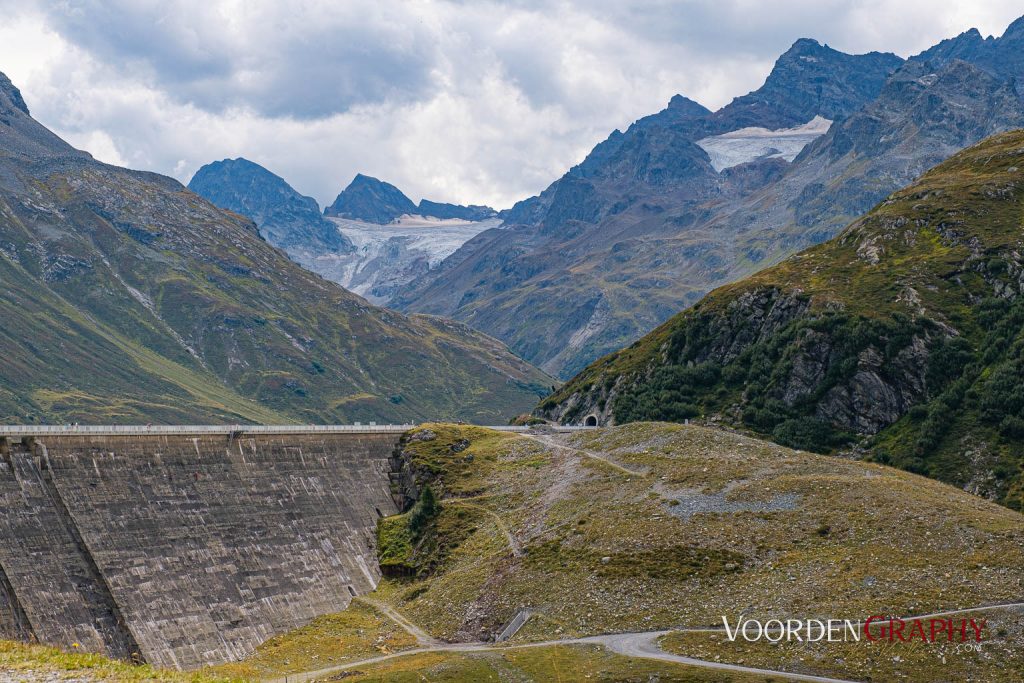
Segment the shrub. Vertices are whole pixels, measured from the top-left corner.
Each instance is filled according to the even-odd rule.
[[[431,487],[427,484],[422,491],[419,500],[410,512],[409,521],[409,527],[415,538],[419,538],[425,529],[436,517],[440,510],[440,506]]]
[[[842,441],[830,425],[819,420],[811,418],[802,418],[798,419],[787,419],[776,426],[772,433],[774,440],[785,446],[805,450],[824,453],[830,451],[834,445]]]

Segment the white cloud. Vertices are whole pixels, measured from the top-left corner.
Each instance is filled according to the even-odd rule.
[[[393,181],[412,197],[506,206],[545,187],[615,128],[661,108],[677,91],[714,109],[760,85],[776,57],[798,37],[812,37],[849,53],[883,49],[907,56],[971,27],[997,36],[1021,10],[1014,2],[999,0],[984,3],[863,0],[798,0],[770,3],[741,0],[548,1],[352,0],[342,3],[314,0],[287,3],[204,0],[95,2],[82,0],[32,4],[1,0],[0,67],[21,88],[35,117],[72,142],[106,161],[170,174],[185,182],[200,165],[218,158],[245,156],[283,176],[299,190],[327,204],[357,171]]]

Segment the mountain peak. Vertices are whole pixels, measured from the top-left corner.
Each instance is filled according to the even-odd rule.
[[[707,108],[695,101],[676,93],[669,101],[667,108],[677,115],[688,117],[700,117],[709,115],[711,112]]]
[[[819,51],[825,49],[831,50],[831,48],[827,48],[821,44],[818,40],[810,38],[798,38],[791,46],[781,57],[793,54],[799,54],[814,51]]]
[[[4,73],[0,72],[0,107],[4,104],[3,99],[8,100],[12,106],[27,115],[31,115],[20,91]]]
[[[1024,38],[1024,15],[1010,24],[1004,32],[1001,38],[1004,40],[1009,39],[1016,40]]]
[[[282,178],[255,162],[241,157],[211,162],[198,170],[188,184],[189,189],[216,205],[247,217],[254,221],[265,239],[295,257],[293,248],[314,246],[321,251],[348,251],[352,245],[320,213],[319,206],[313,198],[299,194]]]
[[[393,185],[373,177],[358,173],[349,184],[337,197],[332,205],[325,209],[325,215],[383,224],[390,223],[403,215],[417,213],[417,207],[403,192]]]
[[[715,132],[724,132],[750,126],[766,127],[773,130],[801,125],[817,116],[830,120],[844,119],[878,95],[887,79],[904,61],[894,54],[874,52],[860,55],[846,54],[812,39],[801,38],[779,57],[762,87],[744,96],[735,98],[732,103],[715,113]]]

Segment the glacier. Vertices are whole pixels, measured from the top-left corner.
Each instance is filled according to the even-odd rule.
[[[760,127],[747,127],[719,135],[701,139],[695,142],[708,153],[713,167],[719,171],[762,158],[781,158],[791,162],[806,145],[826,133],[833,121],[816,115],[812,120],[802,125],[791,128],[772,130]]]
[[[404,215],[395,222],[384,225],[336,217],[328,217],[343,235],[351,241],[356,249],[350,253],[303,253],[297,260],[309,269],[378,305],[386,305],[398,288],[438,265],[466,242],[484,230],[499,227],[503,222],[498,218],[476,221]]]

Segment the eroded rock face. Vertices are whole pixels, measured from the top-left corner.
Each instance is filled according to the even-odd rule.
[[[926,394],[925,376],[927,371],[928,353],[925,342],[916,336],[912,343],[900,351],[895,360],[888,364],[876,346],[869,347],[859,355],[857,371],[844,383],[831,388],[817,405],[816,416],[826,422],[860,434],[874,434],[900,419],[912,405],[920,401]]]
[[[707,314],[695,313],[686,337],[677,337],[665,343],[657,361],[642,372],[647,377],[620,377],[614,383],[594,385],[589,392],[577,392],[561,404],[541,412],[549,420],[581,422],[589,415],[597,415],[600,425],[621,423],[624,404],[629,402],[628,391],[620,399],[621,389],[657,380],[656,374],[666,365],[691,369],[704,364],[720,368],[750,364],[752,351],[760,362],[774,363],[767,383],[749,387],[735,410],[740,418],[748,408],[745,401],[761,395],[798,411],[812,405],[811,413],[820,421],[854,434],[874,434],[893,423],[927,395],[928,338],[914,335],[906,346],[888,358],[874,343],[853,355],[840,337],[849,331],[841,326],[831,332],[826,325],[817,325],[830,311],[812,310],[809,298],[768,287],[743,293],[723,309]],[[762,351],[777,344],[781,339],[793,340],[774,355]]]
[[[7,105],[14,107],[28,116],[30,113],[20,91],[10,80],[5,74],[0,73],[0,96],[3,96],[0,100],[0,107]],[[6,102],[2,101],[6,98]]]

